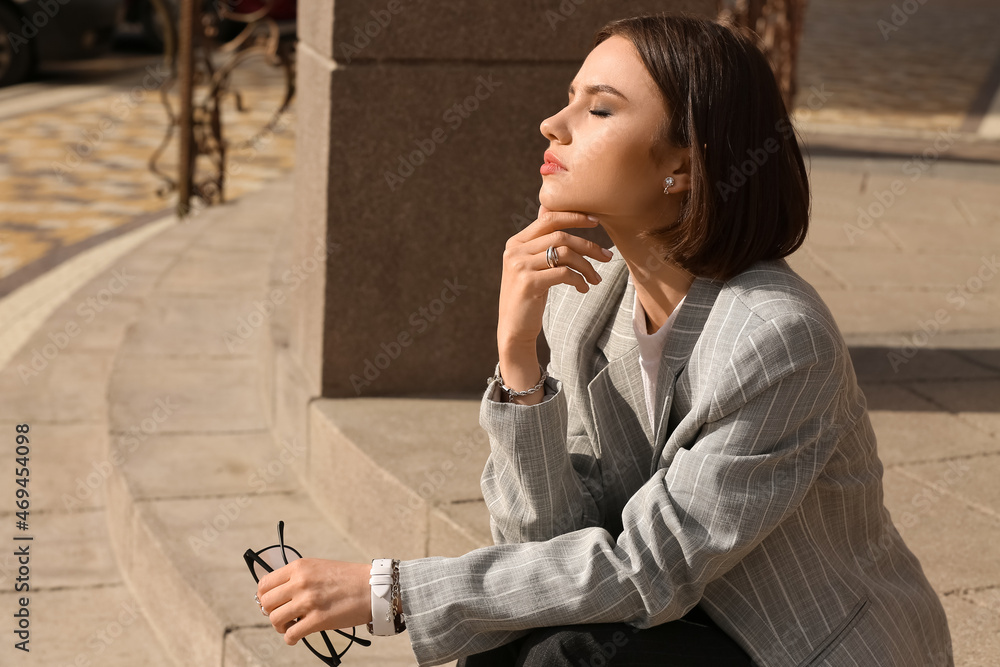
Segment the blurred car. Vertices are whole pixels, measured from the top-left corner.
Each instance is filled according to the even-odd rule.
[[[110,49],[119,23],[125,14],[123,0],[0,0],[0,86],[10,85],[24,80],[32,75],[39,62],[94,57],[101,55]]]
[[[125,13],[123,19],[125,23],[140,24],[142,39],[146,46],[152,50],[159,52],[164,49],[164,25],[162,11],[158,11],[151,0],[125,0]],[[179,8],[180,0],[162,0],[163,10],[169,12],[171,20],[176,25],[179,19]]]
[[[158,12],[152,0],[125,0],[125,23],[141,24],[142,39],[149,48],[158,52],[162,51],[165,45],[164,30],[164,11],[168,13],[173,24],[178,25],[180,0],[161,0],[164,8]],[[297,0],[274,0],[267,15],[279,23],[291,24],[293,33],[297,12]],[[264,7],[266,3],[262,0],[202,0],[202,11],[210,11],[217,2],[223,2],[230,12],[248,14]],[[245,25],[236,21],[224,20],[220,26],[220,36],[223,41],[233,38]],[[289,29],[283,28],[283,34],[287,33]]]

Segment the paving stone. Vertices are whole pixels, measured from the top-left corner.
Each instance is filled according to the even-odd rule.
[[[109,378],[115,352],[106,350],[82,351],[59,351],[54,344],[49,349],[29,341],[0,373],[0,418],[23,422],[95,422],[105,419],[106,405],[104,396],[86,389]],[[48,359],[45,355],[49,352],[53,353]]]
[[[123,342],[127,328],[136,320],[140,305],[137,300],[124,298],[113,299],[105,305],[96,301],[88,302],[86,298],[71,298],[54,311],[51,319],[42,328],[46,336],[51,332],[55,337],[61,332],[71,337],[67,349],[88,351],[95,350],[117,350]]]
[[[960,350],[879,346],[869,347],[849,344],[849,350],[854,368],[860,383],[866,385],[880,383],[914,382],[920,380],[956,380],[960,379],[983,380],[996,376],[992,370],[963,357]],[[907,351],[911,356],[903,356],[902,351]]]
[[[75,292],[70,299],[74,308],[88,308],[98,314],[113,301],[142,301],[150,295],[161,275],[156,266],[159,262],[151,262],[150,257],[143,257],[140,262],[131,256],[116,263],[101,272]],[[164,267],[170,266],[174,258],[165,257],[162,261]]]
[[[988,327],[970,330],[963,330],[959,329],[939,332],[934,337],[935,347],[957,355],[970,349],[977,350],[987,349],[996,343],[997,333]],[[905,337],[891,334],[853,334],[844,337],[850,347],[884,347],[883,353],[887,354],[892,350],[896,352],[902,349],[913,355],[915,349],[908,344]],[[928,351],[935,352],[940,350],[929,348],[920,348],[916,357]],[[898,360],[894,355],[887,360]]]
[[[993,586],[970,590],[962,592],[962,597],[972,601],[979,605],[987,608],[1000,616],[1000,585]]]
[[[989,610],[976,601],[977,595],[960,595],[954,594],[940,597],[945,609],[952,641],[955,665],[963,667],[993,667],[996,663],[996,657],[1000,652],[1000,613]]]
[[[288,646],[272,627],[265,628],[241,628],[227,635],[226,646],[226,657],[223,667],[315,667],[319,662],[304,645]],[[372,642],[370,646],[352,645],[342,657],[342,664],[360,667],[416,667],[417,663],[410,644],[408,631],[396,636],[382,637],[370,636],[364,626],[355,628],[356,635]],[[323,647],[322,638],[316,633],[317,642],[310,641],[315,648]],[[454,667],[456,660],[442,665]]]
[[[891,178],[882,183],[869,183],[865,192],[841,192],[833,196],[818,194],[811,210],[824,227],[837,227],[850,247],[879,249],[887,246],[873,232],[881,225],[890,225],[895,233],[912,225],[924,224],[945,229],[967,227],[995,232],[1000,218],[997,212],[998,202],[995,194],[975,193],[959,187],[956,181],[930,178],[913,183],[906,179]],[[930,198],[917,193],[919,188],[931,188],[936,192],[949,192],[948,196]]]
[[[837,277],[830,274],[822,263],[818,261],[816,254],[809,249],[803,247],[785,259],[791,268],[819,291],[820,290],[831,291],[840,290],[844,287]]]
[[[129,486],[135,499],[194,497],[207,494],[222,495],[255,494],[261,492],[287,492],[300,487],[300,481],[291,465],[296,459],[305,457],[306,450],[303,444],[281,448],[277,447],[268,431],[242,433],[198,434],[189,433],[152,435],[144,440],[121,438],[114,443],[122,458],[121,468],[129,481]]]
[[[886,251],[894,251],[898,248],[891,238],[883,232],[884,226],[881,221],[875,221],[861,230],[861,234],[855,229],[856,225],[853,219],[834,208],[826,200],[816,199],[813,204],[807,240],[820,256],[825,248],[853,249],[861,247]]]
[[[848,159],[841,157],[824,155],[816,158],[809,158],[805,155],[810,187],[815,202],[819,200],[834,202],[862,193],[866,178],[863,163],[856,158]]]
[[[1000,478],[1000,451],[990,454],[971,458],[923,463],[906,466],[905,471],[931,485],[935,494],[945,493],[953,495],[956,499],[972,504],[976,510],[992,516],[1000,523],[1000,490],[995,481]],[[997,440],[997,449],[1000,450],[1000,440]]]
[[[892,384],[866,385],[863,392],[867,400],[869,417],[877,437],[879,457],[886,466],[898,464],[974,455],[989,452],[1000,452],[1000,442],[953,415],[943,412],[934,404],[922,398],[902,385]],[[974,462],[979,459],[969,459]]]
[[[1000,252],[1000,226],[995,225],[943,224],[939,221],[909,220],[907,221],[887,221],[883,223],[892,235],[901,242],[903,251],[909,253],[924,253],[935,255],[940,251],[942,235],[947,235],[951,247],[966,249],[970,252],[982,251],[985,256],[992,257]],[[996,205],[1000,209],[1000,201]]]
[[[201,236],[211,225],[211,216],[198,216],[191,218],[178,218],[175,213],[172,217],[173,224],[161,234],[144,242],[133,255],[123,258],[123,262],[133,262],[127,266],[138,271],[146,267],[156,267],[161,270],[167,268],[161,262],[178,256]],[[149,262],[145,260],[156,258],[157,262]]]
[[[109,468],[105,452],[106,424],[99,422],[86,422],[62,424],[38,421],[29,423],[30,468],[29,485],[32,512],[60,512],[98,508],[103,506],[103,487]],[[4,461],[13,461],[15,454],[16,442],[14,436],[16,422],[4,419],[0,424],[0,455]],[[15,482],[13,475],[5,475],[0,478],[0,498],[14,498]]]
[[[266,427],[257,379],[256,358],[206,358],[129,356],[127,362],[118,366],[109,384],[108,415],[111,431],[126,432],[133,428],[160,433],[183,431],[209,432],[218,431],[256,431]],[[150,382],[148,378],[156,378],[156,382]]]
[[[984,379],[973,382],[928,382],[919,384],[919,391],[927,397],[943,406],[949,411],[985,433],[992,434],[994,438],[1000,437],[1000,415],[997,398],[1000,393],[1000,378]]]
[[[309,385],[303,378],[300,365],[293,355],[289,354],[287,349],[275,349],[273,388],[274,386],[273,427],[276,440],[282,442],[303,443],[309,448],[310,439],[309,426],[310,403],[319,389],[314,392],[309,390]],[[308,474],[305,463],[295,461],[292,465],[304,479]]]
[[[158,285],[158,289],[166,293],[208,294],[215,295],[222,293],[241,293],[255,295],[263,294],[266,290],[268,274],[260,267],[260,252],[245,252],[230,251],[224,252],[209,248],[201,249],[196,247],[184,255],[171,269]]]
[[[1000,520],[969,508],[958,500],[937,492],[906,475],[900,466],[884,470],[883,483],[885,497],[884,504],[889,511],[894,524],[908,546],[919,559],[925,573],[935,590],[945,592],[961,588],[986,586],[998,583],[994,545],[1000,540]]]
[[[263,341],[262,328],[269,323],[266,307],[263,311],[256,306],[262,300],[236,295],[225,298],[179,294],[164,294],[149,302],[121,347],[122,354],[185,356],[208,355],[246,356],[256,354]]]
[[[240,250],[267,253],[274,245],[278,229],[269,225],[259,229],[249,228],[241,221],[239,233],[234,234],[223,226],[214,226],[201,234],[195,242],[198,248],[223,251],[228,250]],[[248,211],[243,213],[244,217]]]
[[[32,535],[32,582],[40,589],[77,588],[89,588],[119,584],[121,580],[108,537],[105,514],[102,507],[72,512],[32,512],[29,519],[30,529],[26,534]]]
[[[194,239],[163,239],[162,234],[145,242],[133,252],[119,259],[112,270],[116,270],[126,275],[142,275],[151,274],[158,277],[170,268],[178,260],[184,249],[194,243]],[[170,233],[171,229],[167,229],[163,234]]]
[[[989,247],[978,253],[978,248],[970,248],[962,254],[946,252],[935,253],[933,258],[903,252],[891,253],[881,252],[871,249],[845,250],[830,248],[822,250],[821,257],[837,275],[846,280],[852,287],[869,289],[883,292],[915,286],[946,291],[955,290],[968,294],[965,298],[971,300],[980,291],[995,292],[1000,290],[1000,268],[993,269],[989,260],[998,253]]]
[[[158,647],[156,636],[124,584],[118,583],[113,585],[78,587],[34,592],[29,599],[31,622],[30,653],[26,654],[14,648],[12,636],[0,645],[0,663],[7,665],[33,664],[38,665],[100,665],[104,667],[175,667]],[[17,593],[3,591],[0,595],[0,606],[6,616],[17,608]]]
[[[925,348],[940,348],[947,334],[959,335],[963,332],[992,332],[996,341],[998,335],[996,322],[997,304],[982,294],[960,298],[949,289],[913,290],[845,290],[827,289],[817,286],[817,290],[831,311],[841,331],[850,344],[854,340],[878,340],[893,348],[919,344],[922,351],[915,356],[920,356]]]

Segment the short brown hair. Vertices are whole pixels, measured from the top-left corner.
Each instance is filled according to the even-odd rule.
[[[810,201],[808,174],[773,72],[753,33],[726,23],[681,13],[634,16],[609,22],[596,33],[592,48],[615,34],[631,41],[667,103],[669,117],[664,119],[659,138],[650,148],[655,161],[664,140],[674,147],[691,147],[691,189],[686,194],[676,223],[639,234],[654,241],[668,260],[697,275],[728,281],[757,261],[789,256],[804,242],[808,229]]]

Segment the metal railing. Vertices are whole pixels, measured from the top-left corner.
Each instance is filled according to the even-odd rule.
[[[166,135],[149,160],[149,169],[164,182],[157,190],[158,196],[165,198],[173,192],[178,192],[177,215],[184,218],[192,212],[192,199],[206,206],[224,202],[227,152],[255,146],[262,136],[272,132],[294,97],[295,42],[284,35],[276,22],[268,16],[274,0],[264,0],[264,7],[249,13],[232,12],[220,1],[181,0],[177,20],[170,10],[169,0],[150,0],[162,21],[164,30],[165,60],[171,73],[159,91],[168,117]],[[284,69],[285,85],[282,98],[265,126],[252,136],[239,142],[229,142],[224,136],[223,102],[232,95],[237,111],[245,111],[243,96],[234,86],[231,75],[241,63],[253,56],[263,56],[268,63]],[[179,159],[175,178],[158,167],[157,163],[176,132],[178,136]],[[224,21],[244,25],[237,35],[226,41],[219,41],[221,27]],[[197,172],[198,156],[207,156],[211,164],[211,173],[201,177]],[[179,89],[179,110],[175,113],[168,93],[176,82]]]
[[[787,111],[791,113],[797,89],[796,71],[807,0],[717,0],[718,18],[752,30],[759,36],[778,83]]]

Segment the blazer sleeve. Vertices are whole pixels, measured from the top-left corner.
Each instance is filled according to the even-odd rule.
[[[491,380],[481,403],[479,423],[488,435],[491,450],[481,477],[481,489],[490,514],[490,529],[495,544],[540,541],[585,527],[602,525],[603,517],[598,500],[602,494],[600,468],[594,448],[579,415],[568,411],[567,400],[557,366],[549,360],[543,401],[533,406],[499,402],[502,388]],[[547,341],[553,340],[550,318],[552,300],[550,291],[543,317],[543,329]]]
[[[484,546],[457,558],[433,557],[400,562],[400,587],[412,647],[420,665],[433,665],[502,645],[532,628],[585,623],[624,622],[639,630],[680,618],[701,600],[705,586],[731,569],[795,510],[831,456],[844,426],[836,424],[848,358],[838,335],[817,320],[802,314],[789,314],[762,323],[739,342],[703,398],[711,401],[708,419],[693,444],[678,449],[669,466],[660,469],[630,497],[622,512],[624,530],[616,540],[602,527],[588,526],[541,541]],[[539,448],[539,428],[516,433],[529,439],[524,448],[530,452]],[[562,479],[572,488],[565,466]]]

